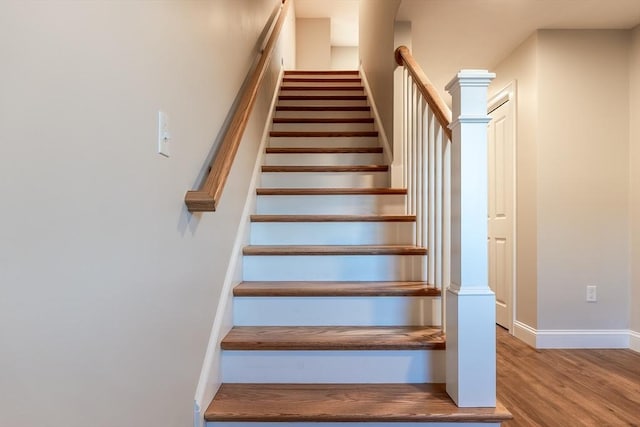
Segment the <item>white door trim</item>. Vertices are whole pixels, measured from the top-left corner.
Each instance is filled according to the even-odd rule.
[[[511,315],[511,321],[509,327],[509,331],[512,335],[515,334],[514,325],[516,321],[517,281],[517,227],[517,152],[518,148],[517,139],[517,94],[516,92],[517,86],[515,79],[508,84],[489,99],[487,113],[489,114],[509,101],[509,116],[511,121],[512,137],[514,142],[513,151],[513,180],[514,186],[513,190],[514,194],[513,201],[513,225],[512,234],[513,238],[512,259],[512,282],[513,286],[510,293]]]

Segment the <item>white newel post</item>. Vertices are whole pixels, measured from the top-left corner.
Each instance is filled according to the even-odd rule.
[[[446,390],[459,407],[495,407],[496,397],[495,296],[488,286],[487,215],[487,125],[490,119],[487,114],[487,87],[496,74],[481,70],[461,70],[445,88],[452,95],[451,198],[451,282],[446,294],[446,317],[447,333],[446,356]]]

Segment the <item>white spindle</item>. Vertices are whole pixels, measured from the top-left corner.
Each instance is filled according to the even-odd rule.
[[[408,120],[408,135],[409,135],[407,151],[408,151],[408,161],[407,165],[408,173],[408,183],[407,187],[408,193],[408,208],[410,214],[414,214],[413,203],[413,192],[414,188],[413,171],[414,154],[413,151],[414,138],[413,129],[413,111],[412,107],[413,103],[413,81],[411,76],[408,77],[407,110],[409,115]]]
[[[409,119],[407,102],[408,104],[408,70],[403,67],[402,76],[402,107],[403,113],[402,120],[403,134],[402,132],[403,141],[402,139],[403,149],[403,188],[407,188],[408,184],[408,176],[409,172],[407,167],[409,155],[407,148],[409,144],[408,121]],[[405,213],[409,214],[408,205],[408,200],[405,204]]]
[[[426,103],[422,95],[418,93],[418,99],[416,115],[417,119],[416,122],[416,197],[416,228],[415,232],[416,236],[416,246],[423,246],[427,243],[424,240],[422,232],[424,224],[423,221],[423,182],[424,146],[423,148],[424,141],[422,129],[423,127],[423,122],[422,118],[425,113],[425,109]]]
[[[441,288],[443,291],[449,288],[451,277],[451,187],[451,141],[447,140],[443,148],[444,152],[443,157],[443,221],[442,232],[443,236],[442,249],[442,263],[443,267]],[[441,299],[441,314],[442,318],[441,323],[443,331],[446,334],[446,292],[441,292]]]
[[[438,124],[436,130],[434,143],[435,147],[435,172],[434,217],[435,236],[434,249],[437,257],[435,261],[435,282],[440,288],[442,285],[442,245],[443,229],[442,224],[443,220],[442,216],[443,186],[443,147],[444,143],[442,126]]]
[[[412,167],[413,195],[412,200],[413,213],[417,215],[418,189],[418,181],[419,159],[418,149],[419,145],[419,108],[420,102],[419,97],[420,95],[417,87],[414,82],[412,89],[412,133],[413,137],[412,142],[412,156],[413,154]]]
[[[435,177],[435,129],[439,125],[432,111],[430,109],[428,120],[429,125],[428,128],[428,175],[427,179],[428,185],[426,196],[428,200],[427,218],[428,228],[427,232],[429,253],[428,260],[428,271],[427,280],[429,284],[438,287],[440,286],[435,280],[435,269],[436,261],[439,257],[435,243],[435,201],[436,182]]]

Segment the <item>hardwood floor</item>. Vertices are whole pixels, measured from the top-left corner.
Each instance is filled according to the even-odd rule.
[[[630,350],[536,350],[511,336],[503,328],[497,328],[497,397],[513,415],[513,420],[503,423],[504,427],[536,426],[553,427],[595,426],[599,427],[630,426],[640,426],[640,355]]]

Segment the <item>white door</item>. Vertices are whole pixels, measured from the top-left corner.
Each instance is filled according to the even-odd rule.
[[[488,130],[489,187],[488,194],[488,241],[489,263],[489,283],[496,296],[496,323],[512,331],[512,297],[514,281],[514,218],[515,183],[514,166],[514,141],[512,105],[514,101],[507,100],[489,113],[491,120]]]

